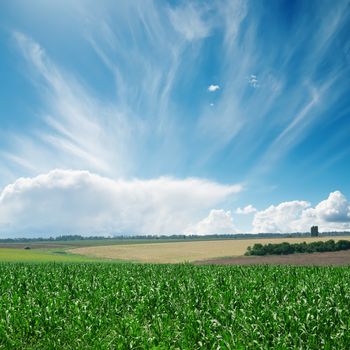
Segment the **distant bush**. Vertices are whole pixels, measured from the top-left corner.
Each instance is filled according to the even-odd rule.
[[[290,243],[286,242],[274,244],[270,243],[265,245],[259,243],[255,244],[251,247],[249,246],[245,254],[246,255],[254,255],[258,256],[271,255],[284,255],[298,253],[330,252],[332,251],[349,250],[350,248],[350,241],[344,240],[339,240],[337,243],[333,240],[326,241],[320,241],[308,243],[305,242],[301,243]]]

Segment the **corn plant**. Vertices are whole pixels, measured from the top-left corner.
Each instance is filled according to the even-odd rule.
[[[350,270],[347,266],[334,268],[261,266],[248,267],[228,266],[157,265],[92,263],[80,264],[36,264],[2,263],[0,267],[0,349],[350,349]]]

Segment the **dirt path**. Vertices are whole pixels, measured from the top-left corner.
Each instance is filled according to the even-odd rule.
[[[296,254],[280,256],[279,255],[269,256],[255,256],[247,257],[243,256],[239,257],[211,259],[193,262],[196,265],[250,265],[263,264],[282,265],[327,266],[350,265],[350,250],[346,250],[348,251],[331,252],[307,254]]]

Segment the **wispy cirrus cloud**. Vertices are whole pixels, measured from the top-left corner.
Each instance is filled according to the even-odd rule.
[[[204,17],[205,7],[197,6],[190,2],[188,2],[174,8],[169,8],[169,15],[171,22],[175,29],[177,31],[183,35],[186,40],[190,41],[198,39],[202,39],[206,37],[210,34],[211,28],[210,23],[206,22],[203,17]]]
[[[291,171],[303,178],[321,173],[318,169],[340,167],[348,154],[348,102],[349,49],[348,26],[350,18],[346,0],[334,3],[313,1],[297,3],[292,9],[284,3],[262,5],[241,0],[209,2],[158,2],[151,0],[135,2],[89,2],[78,0],[72,6],[68,3],[42,7],[39,15],[28,9],[42,4],[39,0],[35,0],[29,5],[23,5],[27,24],[23,25],[20,15],[8,28],[26,28],[24,32],[15,31],[9,41],[16,44],[18,50],[11,53],[16,57],[10,65],[6,50],[4,64],[13,68],[11,81],[21,86],[18,96],[24,97],[26,108],[12,108],[10,101],[5,112],[0,107],[0,116],[7,124],[1,131],[0,151],[1,187],[21,176],[35,176],[55,168],[84,169],[113,178],[155,178],[167,174],[181,178],[189,176],[202,176],[230,183],[243,182],[250,188],[270,188],[271,183],[284,186]],[[223,205],[233,213],[237,204]],[[247,217],[240,215],[235,219],[247,222]],[[41,26],[41,17],[50,25]],[[250,196],[241,202],[253,202]],[[13,11],[10,3],[3,8]],[[277,190],[272,192],[281,201]]]
[[[35,167],[37,171],[44,170],[59,166],[75,168],[86,168],[107,174],[123,174],[131,164],[127,161],[132,151],[130,139],[132,131],[136,133],[140,126],[130,115],[126,115],[115,106],[110,104],[102,103],[89,93],[82,83],[56,65],[48,56],[41,46],[23,33],[15,32],[13,36],[27,62],[28,67],[32,69],[34,75],[40,77],[34,82],[39,88],[44,104],[45,111],[39,114],[41,125],[40,130],[32,130],[30,135],[24,135],[13,138],[13,154],[8,156],[13,158],[24,159]],[[124,153],[128,147],[128,156]]]
[[[306,138],[314,128],[327,118],[327,111],[335,107],[336,101],[344,96],[347,85],[340,77],[350,68],[343,59],[333,60],[329,70],[322,69],[325,57],[332,55],[331,48],[335,43],[334,39],[345,27],[348,17],[344,10],[345,2],[340,2],[329,11],[329,15],[317,26],[317,30],[309,35],[303,35],[304,40],[300,41],[301,31],[310,31],[314,23],[305,23],[306,17],[299,14],[290,25],[295,29],[288,34],[288,45],[283,41],[284,35],[278,32],[278,28],[272,28],[268,36],[269,42],[259,40],[259,26],[263,24],[261,12],[238,1],[233,2],[236,14],[232,23],[222,27],[227,41],[221,62],[223,69],[220,79],[226,88],[215,102],[216,109],[205,109],[198,122],[199,132],[211,142],[207,149],[208,161],[214,154],[219,154],[229,146],[231,154],[245,154],[244,159],[255,159],[253,166],[247,163],[243,165],[251,169],[247,174],[251,180],[273,170],[280,160],[286,156]],[[324,3],[317,8],[317,16],[322,17],[322,13],[329,10],[327,4]],[[338,88],[334,89],[335,83]]]
[[[279,94],[283,102],[278,102],[284,105],[284,110],[276,114],[273,104],[271,109],[272,121],[277,125],[275,136],[271,141],[253,171],[256,176],[260,176],[265,172],[270,171],[276,164],[309,136],[313,136],[311,132],[327,119],[329,111],[335,108],[337,101],[345,95],[346,85],[342,79],[345,72],[349,71],[349,65],[342,60],[334,60],[326,73],[323,69],[324,60],[332,54],[332,47],[335,43],[334,39],[345,27],[349,17],[344,11],[347,6],[344,1],[331,8],[324,2],[317,8],[318,12],[317,16],[321,16],[325,11],[329,12],[327,16],[319,25],[315,26],[316,30],[306,39],[298,44],[296,36],[292,37],[293,46],[293,50],[289,49],[285,51],[285,55],[280,72],[289,77]],[[303,21],[306,19],[302,18],[296,22],[297,31],[295,35],[305,28],[309,29],[314,26],[310,23],[307,27]],[[288,82],[294,74],[297,74],[298,84]],[[299,53],[302,49],[307,49],[303,56]],[[274,121],[281,116],[282,122]],[[299,61],[299,67],[295,66],[295,61]],[[289,101],[284,101],[287,97]]]
[[[101,173],[116,176],[123,176],[138,171],[139,159],[143,159],[149,155],[149,149],[154,144],[163,145],[154,149],[154,155],[148,157],[149,167],[155,168],[157,174],[162,172],[161,168],[175,168],[177,163],[182,163],[186,145],[182,143],[184,131],[180,129],[179,117],[171,97],[183,71],[191,67],[200,52],[195,50],[184,59],[183,52],[191,47],[191,40],[203,39],[209,35],[212,25],[204,18],[207,11],[204,7],[192,4],[177,6],[156,6],[152,0],[146,3],[125,4],[116,11],[114,7],[103,5],[96,11],[92,11],[94,6],[82,6],[78,4],[75,8],[78,22],[84,23],[81,32],[99,58],[112,75],[115,83],[115,101],[104,100],[75,72],[64,69],[54,61],[41,45],[25,33],[14,32],[13,37],[23,55],[36,92],[40,96],[42,104],[36,111],[38,123],[32,126],[25,135],[7,135],[10,144],[7,159],[28,174],[33,174],[28,167],[23,167],[25,159],[37,173],[57,167],[64,168],[87,169]],[[111,21],[111,16],[118,19],[118,26],[114,25],[115,21]]]

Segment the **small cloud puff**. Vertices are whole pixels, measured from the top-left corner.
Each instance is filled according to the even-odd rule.
[[[233,222],[231,211],[226,211],[222,209],[212,209],[207,217],[200,221],[195,225],[189,228],[184,232],[187,234],[196,234],[200,235],[211,234],[232,234],[237,232]]]
[[[248,80],[249,85],[253,87],[253,88],[257,88],[259,86],[258,84],[258,80],[256,75],[250,75],[249,79]]]
[[[236,214],[245,215],[251,214],[257,212],[257,209],[250,204],[243,208],[237,208],[235,212]]]
[[[212,85],[214,84],[208,86],[208,91],[210,92],[214,92],[220,89],[220,86],[218,85]]]

